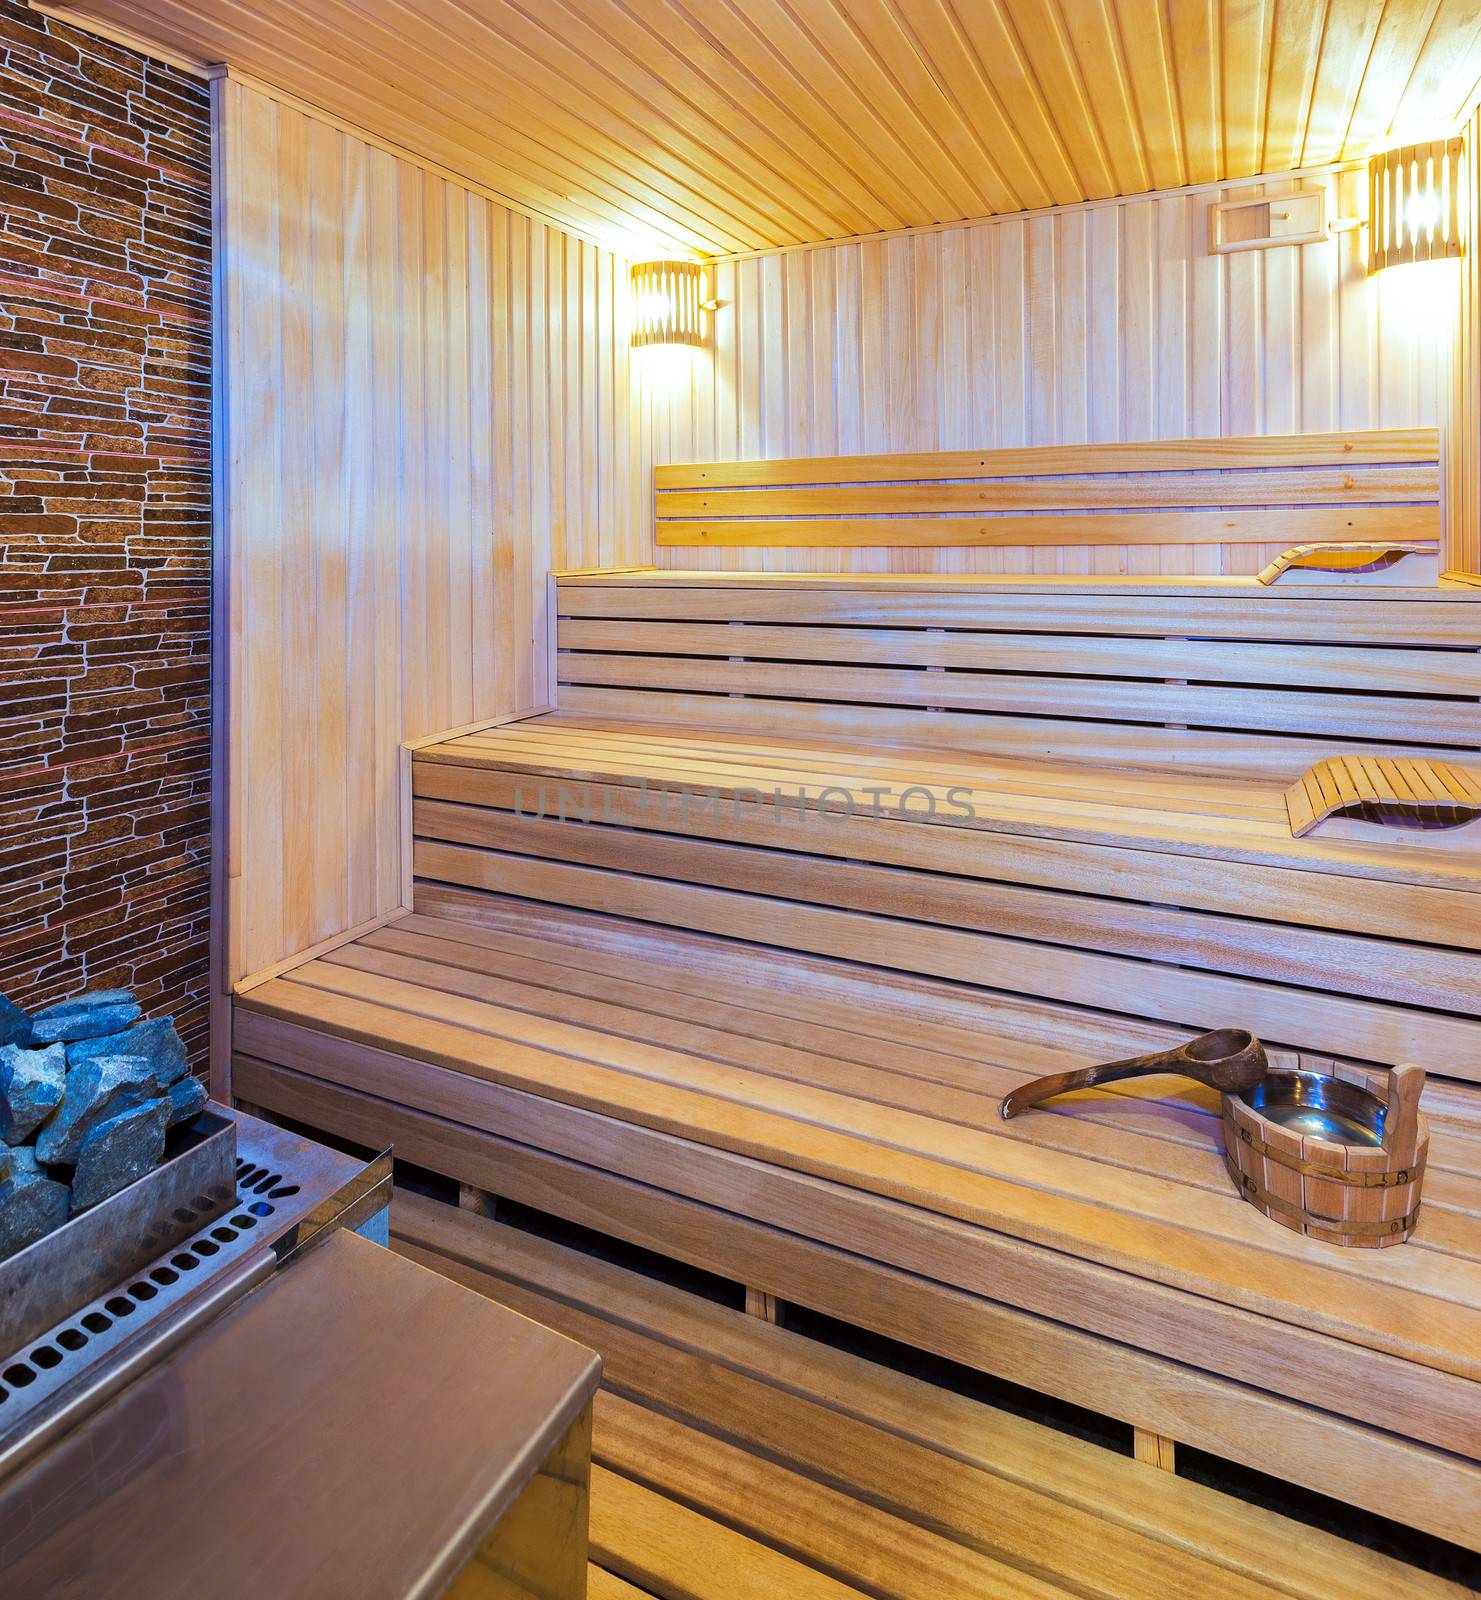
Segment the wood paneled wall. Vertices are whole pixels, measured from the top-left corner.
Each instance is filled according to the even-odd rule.
[[[1447,535],[1444,565],[1452,572],[1481,578],[1481,243],[1481,106],[1479,102],[1466,122],[1465,205],[1468,218],[1467,254],[1459,262],[1460,288],[1448,434],[1451,446],[1447,457]]]
[[[1400,272],[1367,277],[1359,229],[1325,243],[1214,256],[1207,252],[1207,207],[1230,194],[1284,193],[1293,185],[1275,182],[1063,209],[1058,212],[723,262],[717,266],[715,339],[681,371],[639,368],[652,416],[654,460],[659,463],[1402,427],[1437,423],[1450,336],[1450,264],[1437,264],[1419,296]],[[1094,549],[669,551],[663,564],[694,567],[883,571],[1252,573],[1273,553],[1267,546],[1166,546]],[[1304,179],[1327,187],[1331,217],[1361,213],[1361,171]]]
[[[548,703],[547,571],[552,567],[631,563],[652,519],[637,506],[639,440],[630,425],[624,264],[303,110],[229,78],[217,82],[219,259],[222,599],[227,648],[227,982],[234,982],[396,907],[401,899],[399,748],[401,741]]]

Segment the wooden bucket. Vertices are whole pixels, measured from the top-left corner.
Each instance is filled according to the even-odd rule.
[[[1227,1094],[1222,1097],[1226,1165],[1242,1196],[1276,1222],[1314,1239],[1342,1246],[1376,1248],[1405,1241],[1417,1222],[1428,1143],[1428,1123],[1417,1107],[1426,1076],[1419,1066],[1399,1066],[1385,1076],[1340,1068],[1333,1074],[1275,1069],[1249,1097]],[[1337,1134],[1350,1127],[1350,1140],[1299,1131],[1283,1119],[1325,1123]],[[1298,1108],[1307,1102],[1320,1107],[1314,1114],[1298,1116]]]

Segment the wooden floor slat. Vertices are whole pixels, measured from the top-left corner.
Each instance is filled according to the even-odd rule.
[[[394,1245],[418,1261],[596,1348],[605,1358],[594,1440],[593,1561],[604,1573],[592,1594],[625,1600],[624,1581],[665,1600],[764,1595],[833,1596],[861,1592],[891,1600],[959,1600],[986,1595],[1035,1600],[1070,1594],[1097,1600],[1160,1600],[1169,1595],[1218,1595],[1223,1600],[1391,1600],[1392,1595],[1459,1596],[1457,1588],[1354,1545],[1123,1457],[540,1239],[427,1200],[401,1195],[393,1212]]]

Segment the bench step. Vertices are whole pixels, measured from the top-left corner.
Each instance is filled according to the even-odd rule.
[[[1462,1542],[1477,1537],[1481,1438],[1481,1186],[1475,1092],[1455,1090],[1431,1112],[1432,1154],[1425,1206],[1414,1238],[1399,1251],[1336,1251],[1275,1226],[1237,1198],[1223,1172],[1213,1096],[1158,1100],[1137,1083],[1109,1087],[1006,1124],[997,1113],[1001,1095],[1031,1077],[1172,1043],[1175,1030],[619,919],[485,896],[479,924],[411,915],[239,996],[234,1025],[236,1092],[284,1117],[397,1153],[466,1185],[613,1234],[745,1284],[759,1309],[777,1301],[805,1306]]]
[[[1243,778],[1122,772],[1048,761],[1033,763],[932,751],[749,740],[712,731],[606,726],[544,716],[423,747],[412,764],[418,909],[456,916],[457,899],[485,891],[736,937],[1190,1026],[1246,1026],[1270,1043],[1373,1062],[1419,1061],[1433,1073],[1481,1077],[1481,832],[1398,837],[1363,822],[1336,821],[1306,840],[1291,837],[1281,786]]]
[[[697,1600],[870,1595],[891,1600],[991,1594],[1045,1600],[1061,1594],[1123,1600],[1206,1593],[1235,1600],[1372,1600],[1457,1593],[1452,1586],[1376,1553],[1196,1484],[577,1252],[433,1201],[401,1194],[393,1211],[393,1246],[414,1260],[600,1351],[605,1366],[596,1408],[592,1508],[593,1596],[629,1600],[633,1593]]]

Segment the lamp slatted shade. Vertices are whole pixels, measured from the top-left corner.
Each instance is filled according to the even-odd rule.
[[[669,344],[700,346],[704,341],[703,312],[703,266],[698,262],[661,260],[633,265],[631,269],[633,300],[632,345],[636,347]]]
[[[1460,177],[1463,140],[1458,136],[1404,147],[1372,157],[1369,162],[1370,198],[1370,273],[1392,266],[1462,255],[1463,249],[1462,187]]]

